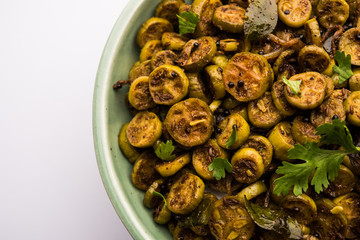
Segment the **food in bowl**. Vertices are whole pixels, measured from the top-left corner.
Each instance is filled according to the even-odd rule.
[[[114,84],[115,91],[130,83],[129,93],[118,91],[118,95],[124,95],[129,110],[133,115],[132,120],[122,126],[119,135],[119,147],[133,168],[130,179],[134,186],[144,191],[144,206],[153,210],[154,222],[167,226],[174,239],[354,239],[360,238],[360,201],[358,176],[360,172],[360,93],[359,89],[360,25],[357,1],[334,0],[321,0],[317,2],[298,0],[260,0],[246,1],[194,0],[191,5],[179,0],[164,0],[156,7],[155,16],[145,21],[139,30],[136,40],[141,50],[139,58],[130,71],[128,80],[121,80]]]

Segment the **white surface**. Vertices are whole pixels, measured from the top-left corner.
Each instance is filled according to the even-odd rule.
[[[1,0],[0,5],[0,77],[1,81],[0,94],[0,156],[1,162],[0,185],[0,240],[44,240],[65,240],[132,239],[116,214],[106,194],[97,168],[92,137],[92,96],[97,67],[104,47],[113,25],[128,0],[31,0],[13,0],[9,1]]]

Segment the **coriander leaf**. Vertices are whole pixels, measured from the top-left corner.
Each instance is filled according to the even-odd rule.
[[[303,234],[300,226],[297,221],[286,213],[281,209],[277,210],[266,207],[262,207],[249,201],[245,198],[245,206],[249,214],[255,223],[260,227],[267,230],[271,230],[276,232],[282,235],[286,235],[290,239],[303,239]]]
[[[165,206],[167,206],[167,202],[165,197],[159,192],[155,191],[153,191],[154,195],[161,197],[164,201]]]
[[[276,1],[274,0],[254,0],[250,2],[249,6],[246,11],[244,25],[244,31],[245,35],[250,41],[259,40],[271,33],[275,28],[277,24],[278,16],[277,18],[278,13]]]
[[[334,57],[338,65],[334,65],[333,68],[334,71],[339,74],[339,84],[343,83],[344,82],[353,75],[353,73],[351,69],[351,57],[349,54],[346,56],[345,57],[345,52],[341,52],[337,50]]]
[[[353,143],[353,140],[349,130],[345,123],[339,119],[334,119],[332,123],[333,124],[326,123],[321,125],[316,129],[317,131],[317,135],[322,135],[321,140],[322,141],[326,144],[331,145],[329,144],[334,144],[342,146],[345,150],[350,152],[355,151],[360,151],[360,148],[355,146]]]
[[[155,153],[159,158],[165,161],[172,161],[174,160],[176,156],[172,154],[175,148],[172,143],[172,140],[169,140],[165,143],[162,142],[157,148],[156,147]]]
[[[288,86],[290,87],[292,93],[298,96],[299,98],[300,96],[300,87],[302,80],[289,81],[285,76],[283,78],[283,82]]]
[[[278,195],[282,193],[286,195],[292,187],[294,187],[293,191],[296,196],[300,195],[303,192],[307,191],[309,179],[314,171],[314,175],[310,184],[315,187],[315,191],[319,193],[323,191],[323,187],[328,187],[329,181],[333,181],[337,175],[341,162],[348,152],[337,150],[328,150],[320,149],[317,144],[313,142],[314,143],[307,143],[303,146],[299,144],[295,144],[294,148],[290,149],[288,152],[288,159],[297,159],[304,160],[305,163],[296,164],[287,162],[283,162],[283,166],[278,167],[276,173],[284,175],[275,180],[274,185],[275,183],[274,193]]]
[[[179,31],[180,35],[182,35],[188,33],[194,33],[196,26],[199,20],[199,15],[192,12],[183,12],[179,15],[175,15],[178,17],[179,23]]]
[[[233,126],[233,128],[232,132],[228,140],[226,141],[225,146],[227,148],[231,147],[235,141],[237,137],[237,127],[235,123]]]
[[[232,166],[226,158],[222,158],[216,157],[209,166],[209,171],[213,171],[213,178],[214,176],[216,180],[220,180],[221,178],[225,178],[225,170],[230,173],[231,173],[232,169]]]

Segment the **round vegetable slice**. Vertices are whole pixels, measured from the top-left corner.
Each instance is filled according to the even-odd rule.
[[[227,196],[215,202],[210,215],[209,224],[211,234],[217,239],[249,240],[250,240],[253,234],[255,229],[255,225],[247,211],[242,203],[234,196]]]
[[[213,36],[216,32],[216,28],[212,23],[212,19],[215,11],[218,7],[222,5],[222,2],[219,0],[194,0],[192,4],[192,8],[191,9],[194,13],[199,15],[199,20],[195,29],[194,35],[197,37],[206,36]]]
[[[128,127],[129,123],[125,123],[121,128],[119,134],[118,140],[120,149],[127,159],[132,163],[134,163],[140,155],[139,151],[130,144],[127,139],[126,135],[126,131]]]
[[[162,36],[161,40],[162,42],[163,47],[166,49],[176,51],[181,51],[189,39],[186,37],[174,32],[165,32]]]
[[[338,174],[334,181],[330,182],[330,184],[324,191],[325,194],[331,197],[337,197],[348,193],[352,191],[355,185],[355,177],[351,170],[344,166],[345,165],[340,165],[340,170],[339,168]]]
[[[276,158],[282,161],[289,161],[287,151],[294,147],[295,141],[292,135],[291,130],[291,124],[288,122],[280,122],[272,129],[268,138],[274,148],[275,158]]]
[[[156,105],[153,100],[150,94],[149,87],[149,77],[144,76],[138,78],[134,80],[130,86],[129,92],[128,95],[129,102],[135,109],[140,110],[147,110],[147,109],[155,107]]]
[[[171,107],[166,116],[164,123],[166,128],[169,133],[174,139],[176,141],[182,145],[187,147],[191,147],[203,144],[209,139],[212,133],[213,129],[213,117],[211,111],[206,103],[199,99],[194,98],[190,98],[181,102],[177,103]]]
[[[237,113],[233,113],[225,118],[225,119],[221,121],[216,132],[216,139],[219,145],[224,148],[229,149],[238,149],[247,139],[250,134],[250,127],[243,117],[239,114]],[[229,142],[232,134],[234,130],[235,127],[236,129],[236,139],[234,135],[233,136],[233,142],[231,145]]]
[[[282,80],[278,80],[272,85],[271,94],[273,102],[275,106],[282,116],[290,116],[294,115],[297,111],[297,109],[291,105],[290,105],[286,99],[284,90],[286,85],[285,84]]]
[[[161,176],[166,177],[172,176],[185,166],[187,164],[191,161],[191,154],[189,153],[185,153],[181,155],[176,157],[173,161],[164,161],[155,165],[155,168],[156,170]]]
[[[298,116],[293,120],[293,124],[291,128],[292,135],[295,141],[303,145],[307,142],[315,142],[319,144],[320,142],[320,135],[316,135],[316,129],[314,125],[312,125],[308,118],[306,118],[302,116]]]
[[[229,62],[225,67],[223,71],[223,77],[225,85],[225,89],[237,100],[241,102],[245,102],[257,99],[267,90],[271,82],[271,73],[270,66],[265,58],[257,54],[246,52],[242,52],[234,55]]]
[[[328,54],[324,49],[324,48],[316,46],[317,45],[308,45],[304,47],[303,47],[299,53],[298,58],[298,62],[302,68],[306,71],[312,71],[323,72],[328,66],[330,62],[330,58]]]
[[[194,72],[199,71],[203,67],[209,63],[215,54],[217,49],[215,41],[210,37],[201,37],[201,38],[189,40],[185,45],[181,53],[180,53],[178,62],[179,66],[184,68],[185,70]]]
[[[223,158],[227,158],[228,154],[225,151],[225,150],[220,147],[215,139],[210,139],[208,142],[194,149],[192,156],[192,163],[194,167],[195,170],[199,176],[206,180],[214,180],[213,173],[212,171],[209,171],[209,167],[213,160],[218,157]]]
[[[298,28],[304,25],[305,22],[310,18],[312,10],[312,6],[310,1],[308,0],[280,0],[278,3],[278,15],[280,20],[285,23],[288,27]]]
[[[173,51],[169,50],[162,50],[153,55],[151,59],[151,65],[152,69],[154,69],[158,67],[166,64],[169,65],[174,65],[174,64],[177,60],[178,57]]]
[[[300,89],[300,97],[291,92],[293,91],[288,87],[285,88],[285,96],[288,102],[292,105],[298,108],[305,110],[309,109],[313,109],[319,106],[323,101],[325,96],[326,86],[326,82],[322,74],[315,72],[307,72],[292,76],[288,81],[297,81],[301,80]]]
[[[149,60],[151,59],[153,55],[162,50],[163,50],[162,45],[160,40],[151,40],[147,42],[146,43],[142,49],[141,48],[140,57],[139,55],[140,62],[145,62],[143,61]]]
[[[143,152],[136,161],[133,168],[131,175],[131,179],[133,184],[139,189],[143,190],[147,190],[151,185],[154,181],[160,178],[160,175],[156,172],[154,167],[158,159],[152,150],[148,150],[144,152]]]
[[[360,42],[359,38],[360,32],[360,26],[356,27],[358,28],[352,28],[348,30],[343,34],[342,35],[339,42],[339,49],[340,51],[344,51],[346,56],[349,54],[351,57],[351,63],[354,65],[360,66]]]
[[[264,165],[263,160],[259,152],[252,148],[242,148],[236,152],[233,156],[231,160],[232,170],[232,174],[235,179],[239,182],[248,184],[254,182],[260,178],[264,172]]]
[[[162,133],[162,124],[157,115],[151,112],[145,111],[137,113],[134,117],[130,122],[126,131],[126,136],[130,144],[135,147],[144,148],[152,146],[160,137]]]
[[[172,213],[168,208],[166,204],[165,206],[165,201],[162,199],[161,203],[154,209],[153,214],[153,219],[156,223],[160,224],[164,224],[168,223],[171,219]]]
[[[203,197],[205,185],[203,181],[197,176],[188,172],[182,175],[171,187],[167,199],[168,207],[170,211],[176,214],[187,214],[196,208],[201,201]]]
[[[212,20],[215,26],[216,26],[221,30],[232,33],[240,33],[243,31],[243,27],[245,16],[245,9],[242,8],[234,4],[228,4],[230,5],[225,5],[221,6],[216,9]]]
[[[223,80],[222,73],[223,69],[216,65],[210,65],[206,67],[204,72],[205,74],[206,83],[207,82],[211,92],[214,100],[222,99],[225,95],[226,93]]]
[[[355,74],[351,77],[350,77],[349,81],[349,85],[350,91],[360,91],[360,68],[356,68],[358,69],[353,70],[353,74]]]
[[[178,19],[176,15],[178,13],[180,6],[185,2],[182,0],[163,0],[157,7],[155,11],[155,17],[167,19],[174,27],[178,26]]]
[[[316,8],[316,14],[321,25],[326,28],[330,28],[335,26],[338,25],[342,25],[345,23],[349,16],[349,6],[345,0],[320,0]]]
[[[211,102],[211,97],[208,89],[206,86],[202,76],[199,72],[195,73],[187,73],[187,75],[189,82],[189,89],[188,96],[191,98],[198,98],[207,103],[208,104],[212,103]]]
[[[263,160],[264,168],[267,168],[271,162],[273,157],[273,147],[270,142],[266,137],[259,135],[251,135],[247,140],[241,147],[242,148],[253,148],[258,151],[261,156]]]
[[[142,76],[149,76],[152,70],[151,69],[151,61],[149,60],[145,61],[140,63],[140,61],[135,63],[131,69],[129,73],[129,79],[131,82],[138,78]]]
[[[288,194],[281,202],[281,206],[289,211],[291,216],[292,216],[301,224],[307,225],[314,221],[317,215],[317,208],[315,203],[313,199],[311,199],[308,195],[304,194],[299,194],[301,195],[296,196],[292,194]]]
[[[157,68],[152,71],[149,77],[149,85],[150,93],[153,99],[156,104],[168,105],[172,105],[178,102],[187,95],[188,91],[189,83],[188,79],[182,69],[176,66],[170,65],[165,64]]]
[[[280,122],[283,117],[275,106],[270,92],[265,92],[260,98],[249,102],[248,107],[248,116],[250,121],[255,127],[262,128],[270,128],[274,126],[279,122]]]
[[[161,193],[163,188],[164,186],[165,188],[165,180],[161,178],[156,180],[149,186],[149,187],[145,193],[144,195],[143,204],[148,208],[153,208],[160,203],[162,199],[154,193],[155,191]]]
[[[167,20],[163,18],[152,17],[145,22],[140,29],[137,34],[137,41],[138,45],[142,48],[148,41],[153,40],[160,40],[164,32],[173,32],[173,27],[171,23]]]

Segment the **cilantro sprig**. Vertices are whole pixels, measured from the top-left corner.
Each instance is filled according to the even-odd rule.
[[[159,158],[165,161],[172,161],[174,160],[176,156],[173,153],[175,146],[173,146],[172,140],[169,140],[165,143],[163,142],[156,148],[155,153],[157,156]]]
[[[334,71],[339,74],[339,84],[343,83],[344,82],[352,76],[353,76],[353,73],[351,69],[351,57],[349,54],[346,56],[345,57],[345,52],[341,52],[337,50],[335,54],[334,58],[338,65],[334,65],[333,68]]]
[[[213,171],[213,178],[214,176],[216,180],[220,180],[221,178],[225,178],[225,170],[230,173],[231,173],[232,169],[232,166],[226,158],[224,158],[216,157],[209,166],[209,171]]]
[[[329,186],[329,181],[333,181],[337,175],[340,165],[347,154],[358,153],[360,152],[360,148],[356,147],[353,143],[350,132],[345,123],[338,119],[334,119],[332,124],[326,123],[320,126],[316,129],[318,135],[322,135],[321,140],[326,144],[334,144],[342,146],[345,150],[330,150],[322,149],[315,143],[307,143],[303,146],[296,143],[294,147],[288,151],[288,158],[303,160],[303,163],[295,163],[283,162],[283,165],[278,167],[276,173],[284,175],[275,180],[274,185],[275,183],[274,193],[278,195],[282,193],[286,195],[293,186],[293,192],[296,196],[307,190],[309,179],[313,175],[310,185],[314,186],[316,192],[319,193],[323,191],[323,189]]]
[[[179,15],[176,15],[179,21],[179,34],[182,35],[188,33],[194,33],[196,26],[199,20],[199,15],[194,13],[190,11],[191,12],[183,12]]]
[[[164,205],[167,206],[167,202],[165,197],[159,192],[155,191],[153,191],[153,194],[160,197],[164,200]]]
[[[299,80],[291,81],[286,78],[286,76],[283,77],[283,82],[290,88],[291,92],[299,97],[300,97],[300,87],[302,80]]]
[[[235,123],[233,126],[232,132],[229,138],[225,143],[225,147],[228,148],[232,146],[235,141],[237,137],[237,127]]]

